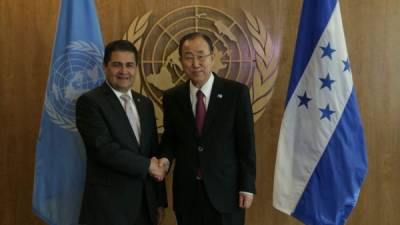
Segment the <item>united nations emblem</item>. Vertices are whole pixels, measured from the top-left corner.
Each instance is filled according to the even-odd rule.
[[[50,77],[48,83],[48,89],[46,93],[45,106],[46,111],[49,116],[51,121],[63,128],[73,131],[77,131],[75,123],[75,104],[78,97],[83,93],[99,85],[104,81],[104,77],[102,67],[103,50],[94,44],[81,41],[74,41],[66,47],[66,52],[54,60],[52,65]]]
[[[162,120],[161,99],[164,91],[186,81],[187,78],[180,64],[178,48],[180,39],[188,33],[197,31],[207,34],[213,41],[215,52],[215,63],[213,69],[219,76],[238,81],[250,87],[254,121],[258,120],[264,111],[267,103],[272,95],[273,86],[278,70],[278,64],[279,44],[273,42],[260,19],[243,10],[246,23],[247,30],[231,17],[220,10],[206,6],[188,6],[174,10],[161,18],[146,32],[152,12],[148,12],[144,16],[135,18],[122,38],[131,41],[139,49],[141,56],[140,79],[136,79],[133,89],[151,98],[155,104],[157,124],[160,133],[163,129]]]

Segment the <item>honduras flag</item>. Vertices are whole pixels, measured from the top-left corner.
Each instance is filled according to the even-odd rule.
[[[40,129],[36,149],[36,159],[33,198],[33,211],[48,224],[55,225],[74,225],[78,224],[81,200],[85,181],[86,158],[83,143],[75,125],[75,104],[78,97],[83,93],[99,85],[105,80],[102,69],[103,43],[96,11],[94,0],[62,0],[61,4],[55,41],[45,97]]]
[[[291,78],[289,84],[285,110],[281,126],[275,170],[273,201],[274,207],[283,212],[293,216],[308,225],[340,225],[345,223],[358,198],[361,186],[367,171],[367,160],[363,129],[360,118],[343,29],[339,4],[338,0],[304,0]]]

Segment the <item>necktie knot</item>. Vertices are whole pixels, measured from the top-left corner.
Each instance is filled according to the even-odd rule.
[[[199,99],[203,99],[204,97],[204,95],[202,91],[200,90],[198,90],[196,94],[198,100]]]
[[[124,104],[124,108],[126,112],[127,108],[127,107],[130,102],[131,99],[129,95],[125,94],[124,94],[119,97],[123,100]]]
[[[125,94],[124,94],[119,97],[125,102],[129,102],[131,99],[129,95]]]

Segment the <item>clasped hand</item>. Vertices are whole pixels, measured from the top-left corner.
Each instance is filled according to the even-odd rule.
[[[168,159],[166,158],[157,159],[156,157],[152,157],[150,161],[149,174],[157,181],[163,181],[168,172],[170,164]]]

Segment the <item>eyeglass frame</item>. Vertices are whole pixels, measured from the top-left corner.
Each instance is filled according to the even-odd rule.
[[[195,59],[199,62],[204,63],[207,58],[208,57],[212,55],[213,55],[212,51],[211,53],[204,55],[189,54],[182,56],[182,59],[186,61],[191,62],[193,63]]]

